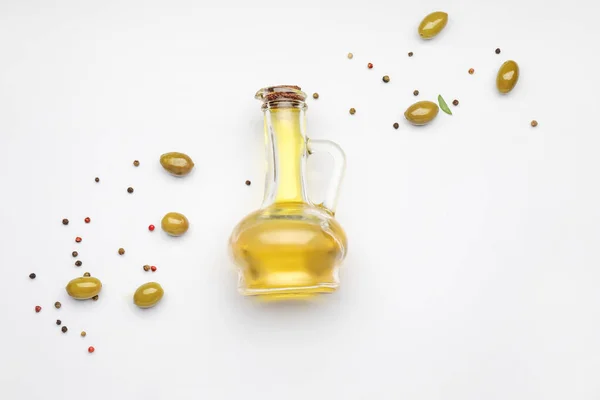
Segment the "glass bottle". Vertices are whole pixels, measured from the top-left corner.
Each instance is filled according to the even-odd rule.
[[[336,203],[345,168],[345,155],[341,148],[331,141],[307,139],[305,131],[306,125],[306,95],[296,86],[275,86],[259,90],[255,97],[262,101],[267,163],[267,172],[263,203],[261,208],[245,217],[234,229],[230,239],[230,247],[239,272],[239,291],[245,295],[267,296],[271,298],[304,296],[335,291],[339,286],[338,269],[347,252],[347,240],[345,232],[334,217]],[[334,158],[334,166],[331,171],[331,183],[321,204],[312,203],[306,193],[305,170],[307,157],[316,152],[327,152]]]

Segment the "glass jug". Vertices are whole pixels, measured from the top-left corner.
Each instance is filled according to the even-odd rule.
[[[334,217],[336,203],[345,168],[345,154],[337,144],[326,140],[311,140],[306,138],[306,95],[296,86],[275,86],[259,90],[255,97],[262,101],[267,163],[267,172],[263,203],[261,208],[245,217],[234,229],[230,239],[230,248],[239,270],[239,290],[241,294],[274,297],[292,297],[332,292],[338,288],[338,266],[346,255],[347,239],[344,231]],[[305,167],[307,157],[316,152],[327,152],[334,158],[334,166],[331,173],[331,183],[322,204],[315,204],[307,197],[305,181]]]

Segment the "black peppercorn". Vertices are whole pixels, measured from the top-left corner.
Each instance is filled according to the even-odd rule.
[[[497,48],[495,51],[496,54],[500,54],[501,52],[500,48]]]
[[[61,303],[57,301],[56,303],[55,301],[55,305],[54,303],[55,308],[60,309],[61,307]]]
[[[75,262],[75,266],[80,267],[82,265],[82,261],[78,260]]]
[[[78,252],[77,251],[73,251],[72,254],[73,257],[77,257],[78,256]]]
[[[61,329],[63,333],[66,333],[68,330],[69,329],[65,326],[64,325]]]
[[[56,325],[61,325],[62,321],[61,323],[61,320],[57,319],[56,321]]]
[[[249,186],[251,185],[251,181],[250,180],[246,180],[245,183],[248,187]]]
[[[97,177],[95,179],[96,184],[97,183],[101,180]]]
[[[452,103],[455,107],[456,106],[460,103],[459,102],[456,98],[455,101],[454,99]]]
[[[34,279],[36,278],[36,274],[35,273],[31,273],[29,276],[30,279]]]
[[[386,76],[383,76],[382,80],[384,81],[382,82],[388,83],[390,81],[390,77],[388,75],[384,75]]]
[[[419,95],[419,91],[418,90],[414,90],[413,94],[414,96],[418,96]]]
[[[399,128],[399,124],[397,122],[393,124],[394,129],[398,129]]]
[[[131,194],[132,192],[133,194],[134,190],[132,187],[128,187],[127,190],[127,192]]]
[[[68,225],[69,224],[69,220],[65,218],[65,219],[62,220],[62,224],[64,225]]]
[[[409,52],[408,55],[410,57],[414,56],[413,55],[413,52]]]

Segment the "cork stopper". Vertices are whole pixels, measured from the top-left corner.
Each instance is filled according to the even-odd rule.
[[[291,106],[303,104],[306,98],[306,94],[302,92],[300,86],[290,85],[280,85],[276,86],[272,86],[260,89],[255,96],[256,99],[263,101],[263,106],[282,106],[289,103]]]

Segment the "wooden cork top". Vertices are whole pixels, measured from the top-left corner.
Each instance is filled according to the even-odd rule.
[[[302,92],[300,86],[290,85],[280,85],[276,86],[273,86],[260,89],[256,94],[254,98],[261,100],[265,103],[268,103],[278,101],[297,101],[304,102],[306,98],[306,94]]]

